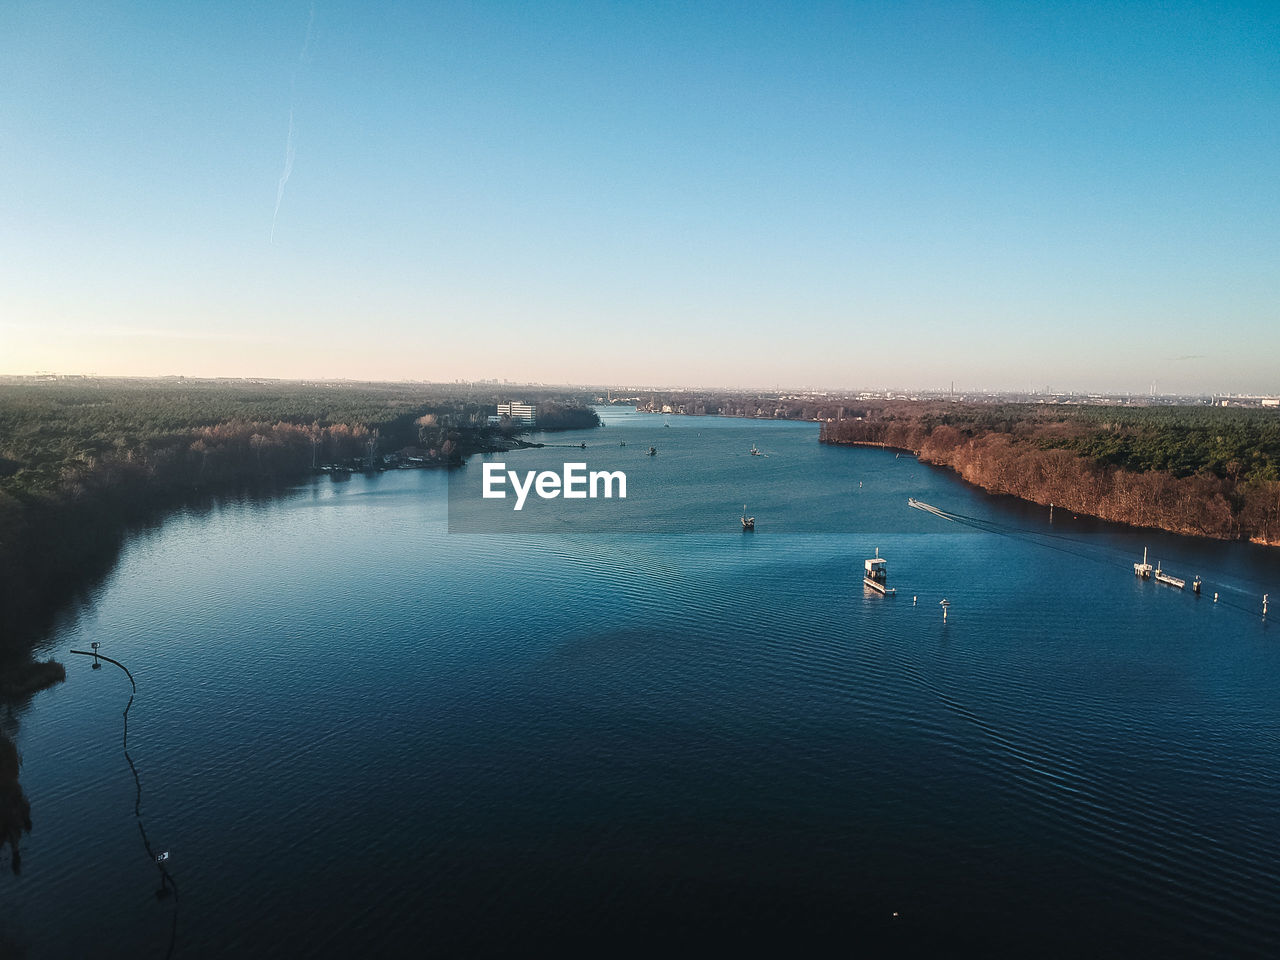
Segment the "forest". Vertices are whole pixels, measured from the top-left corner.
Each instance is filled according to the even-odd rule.
[[[1015,404],[972,406],[941,402],[921,404],[884,401],[847,409],[843,418],[823,424],[821,442],[880,445],[912,452],[923,461],[950,467],[966,480],[987,491],[1058,506],[1107,520],[1183,534],[1280,545],[1280,415],[1276,411],[1204,407],[1106,407]]]

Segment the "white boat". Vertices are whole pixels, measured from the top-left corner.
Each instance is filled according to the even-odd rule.
[[[875,552],[875,557],[864,561],[864,585],[886,596],[896,595],[896,589],[887,586],[887,560],[878,557],[878,547]]]

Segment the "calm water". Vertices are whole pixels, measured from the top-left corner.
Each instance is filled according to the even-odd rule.
[[[1262,592],[1280,596],[1280,560],[1258,549],[1124,531],[986,497],[941,472],[880,450],[820,448],[815,425],[627,415],[588,435],[587,458],[626,455],[642,510],[608,534],[449,535],[446,475],[410,471],[301,487],[289,497],[180,516],[131,542],[93,607],[49,642],[69,677],[13,719],[36,829],[24,842],[23,875],[0,874],[0,944],[33,957],[164,957],[175,903],[154,898],[159,878],[139,835],[133,776],[120,748],[127,679],[66,652],[97,640],[139,680],[128,731],[147,836],[170,860],[180,894],[175,957],[522,954],[547,943],[572,953],[761,949],[1036,954],[1274,956],[1280,944],[1280,631],[1259,618]],[[1130,565],[1146,544],[1178,575],[1205,577],[1205,597],[1135,580]],[[898,596],[864,594],[860,564],[878,546]],[[994,533],[908,510],[907,496],[1000,526]],[[568,451],[550,448],[508,455],[521,469],[564,461]],[[742,501],[759,517],[755,536],[736,530]]]

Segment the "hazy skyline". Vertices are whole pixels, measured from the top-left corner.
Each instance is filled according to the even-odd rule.
[[[0,373],[227,376],[845,387],[888,386],[1146,391],[1280,393],[1280,109],[1280,9],[1273,4],[421,4],[286,3],[279,6],[19,3],[0,9],[0,191]]]

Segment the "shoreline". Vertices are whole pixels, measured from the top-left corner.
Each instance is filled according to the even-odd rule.
[[[1192,537],[1226,543],[1248,543],[1264,547],[1280,547],[1280,540],[1266,540],[1259,537],[1223,536],[1209,532],[1192,530],[1154,523],[1136,523],[1106,515],[1095,506],[1085,506],[1067,501],[1056,501],[1034,496],[1024,496],[981,483],[965,475],[962,469],[951,463],[926,456],[919,450],[886,442],[842,439],[829,439],[824,437],[819,442],[831,446],[867,447],[899,451],[910,454],[920,462],[948,470],[960,480],[992,496],[1008,496],[1019,501],[1043,507],[1056,507],[1106,523],[1114,523],[1134,530],[1153,530],[1174,535]]]

